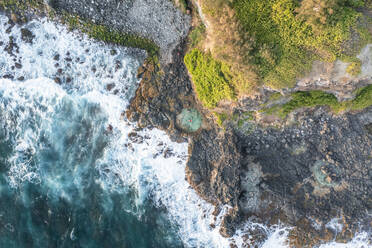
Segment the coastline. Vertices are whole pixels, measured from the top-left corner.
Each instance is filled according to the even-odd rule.
[[[165,56],[167,63],[157,64],[149,60],[139,69],[138,75],[142,80],[126,114],[129,120],[137,123],[142,128],[156,128],[166,131],[172,140],[179,142],[190,141],[189,158],[186,170],[186,178],[199,196],[215,205],[218,210],[227,204],[232,207],[224,218],[221,230],[223,236],[230,237],[248,219],[252,218],[269,225],[284,223],[297,226],[290,233],[291,244],[299,246],[312,246],[335,239],[341,242],[350,241],[362,221],[367,229],[372,221],[364,212],[372,208],[371,194],[368,190],[372,176],[369,146],[372,142],[369,128],[371,121],[372,108],[368,108],[358,113],[344,114],[340,116],[332,115],[325,106],[309,110],[301,110],[291,115],[289,125],[281,127],[266,127],[253,121],[246,121],[242,127],[229,123],[223,128],[215,124],[209,112],[205,110],[196,98],[191,81],[183,61],[187,45],[186,37],[182,37],[176,46]],[[196,109],[204,116],[201,130],[191,133],[186,131],[177,122],[177,117],[184,109]],[[345,228],[339,233],[334,233],[325,226],[335,218],[339,218]],[[320,225],[320,231],[314,227],[311,219]],[[315,235],[309,238],[308,234]],[[345,201],[351,204],[345,205]]]

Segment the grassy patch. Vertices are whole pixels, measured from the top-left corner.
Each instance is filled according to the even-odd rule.
[[[338,102],[337,98],[332,94],[319,91],[296,92],[291,94],[291,100],[283,105],[276,105],[270,108],[261,110],[267,114],[273,114],[278,116],[284,118],[290,113],[295,110],[304,107],[328,106],[336,113],[344,111],[357,110],[361,110],[370,106],[372,106],[372,84],[367,86],[359,89],[355,92],[356,95],[354,99],[347,101],[342,102]]]
[[[349,66],[348,66],[346,70],[348,74],[353,75],[351,76],[356,76],[360,74],[361,72],[361,61],[359,60],[357,61],[351,62]]]
[[[236,11],[238,19],[242,25],[244,32],[248,33],[250,37],[254,37],[255,40],[250,51],[250,63],[255,64],[258,72],[264,83],[274,88],[291,87],[295,84],[295,79],[302,75],[310,69],[313,60],[318,59],[328,61],[332,61],[341,56],[343,52],[343,43],[351,38],[351,31],[364,34],[359,37],[366,37],[365,30],[357,28],[357,21],[361,16],[353,7],[360,6],[353,1],[339,1],[336,3],[330,3],[335,1],[330,1],[318,6],[315,1],[307,0],[300,1],[296,0],[235,0],[233,6]],[[352,71],[357,74],[357,69]],[[313,10],[318,8],[318,12]]]
[[[350,108],[353,110],[361,110],[372,105],[372,85],[370,85],[365,87],[364,87],[359,90],[358,91],[355,98],[351,101]]]
[[[278,92],[276,92],[272,93],[269,97],[269,101],[276,101],[280,99],[283,95],[282,94]]]
[[[268,109],[264,111],[269,114],[275,114],[283,118],[287,116],[291,112],[299,108],[306,107],[311,107],[325,105],[332,107],[338,106],[338,101],[336,97],[332,94],[327,93],[320,91],[311,91],[303,92],[299,91],[301,92],[296,92],[291,94],[291,100],[283,105],[278,105]]]
[[[216,119],[216,123],[221,127],[223,127],[223,123],[225,120],[229,118],[229,116],[225,113],[220,113],[214,112],[213,114],[215,115]]]
[[[184,60],[188,70],[192,77],[195,87],[197,95],[201,102],[208,108],[212,108],[216,107],[221,100],[231,100],[235,99],[233,86],[230,83],[232,76],[229,66],[223,63],[212,58],[211,54],[205,54],[197,49],[193,49],[185,56]]]

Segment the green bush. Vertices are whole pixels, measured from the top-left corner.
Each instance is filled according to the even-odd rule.
[[[354,110],[361,110],[372,105],[372,85],[370,85],[358,90],[358,92],[355,97],[351,102],[351,109]]]
[[[234,94],[234,90],[230,82],[232,78],[231,74],[230,69],[227,65],[212,58],[211,54],[205,54],[197,49],[194,49],[187,53],[184,59],[186,66],[192,77],[197,95],[201,102],[208,108],[212,108],[216,107],[218,103],[222,100],[232,100],[235,98]]]
[[[369,85],[359,89],[355,93],[355,98],[351,100],[342,102],[338,102],[337,98],[332,94],[320,91],[295,92],[291,94],[291,100],[283,105],[276,105],[270,108],[261,110],[265,113],[277,115],[282,118],[285,118],[288,114],[297,109],[304,107],[328,106],[335,112],[347,111],[352,110],[362,110],[372,105],[372,85]]]
[[[327,93],[320,91],[300,91],[291,94],[291,100],[283,105],[278,105],[265,110],[266,113],[271,114],[275,114],[283,118],[293,111],[299,108],[304,107],[311,107],[325,105],[332,107],[337,107],[339,103],[337,99],[333,94]]]

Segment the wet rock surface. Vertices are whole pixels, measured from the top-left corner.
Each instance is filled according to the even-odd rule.
[[[78,1],[74,0],[53,0],[49,2],[53,8],[75,14],[91,20],[96,23],[105,25],[120,31],[136,34],[153,40],[161,49],[162,53],[162,62],[169,63],[172,57],[172,52],[176,47],[186,36],[188,32],[190,24],[190,17],[183,14],[180,10],[176,9],[170,1],[166,0],[126,0],[122,1],[114,0],[97,1],[85,0]]]
[[[184,108],[193,108],[198,109],[192,87],[185,65],[183,64],[184,44],[180,44],[173,52],[173,62],[165,66],[161,70],[152,63],[145,63],[139,70],[138,75],[142,80],[134,98],[126,113],[129,120],[137,122],[140,127],[153,127],[167,131],[171,138],[177,141],[187,141],[187,135],[177,124],[177,115],[181,113]]]

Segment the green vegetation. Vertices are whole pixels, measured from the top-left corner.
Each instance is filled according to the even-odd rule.
[[[240,129],[244,124],[245,123],[250,122],[248,121],[252,121],[254,120],[254,116],[252,111],[248,112],[246,112],[242,113],[238,120],[237,124]]]
[[[372,85],[370,85],[365,87],[364,87],[357,91],[356,97],[352,100],[350,106],[351,104],[350,109],[355,110],[361,110],[372,105]]]
[[[158,46],[155,43],[148,39],[140,37],[136,35],[124,33],[111,29],[103,25],[97,25],[90,21],[81,19],[77,16],[64,12],[62,15],[62,21],[68,25],[72,29],[77,29],[89,35],[91,38],[106,42],[120,45],[129,47],[133,47],[143,49],[147,51],[151,59],[156,61],[159,50]],[[46,6],[43,0],[0,0],[0,8],[14,12],[22,14],[24,11],[32,9],[41,11],[45,13],[52,19],[57,15],[55,11]]]
[[[225,113],[220,113],[214,112],[213,114],[215,115],[216,119],[216,123],[221,127],[223,127],[223,123],[225,120],[229,118],[229,116]]]
[[[351,62],[349,66],[348,66],[346,70],[350,75],[355,76],[359,75],[361,72],[361,61],[359,60],[357,61]]]
[[[103,25],[98,25],[91,22],[92,21],[83,20],[77,16],[72,15],[64,12],[62,20],[72,29],[77,29],[87,34],[92,38],[106,42],[121,45],[123,46],[139,48],[147,51],[150,57],[157,57],[159,50],[158,46],[148,39],[140,37],[136,35],[123,33],[109,28]]]
[[[224,99],[229,100],[235,99],[233,86],[229,83],[232,76],[229,66],[212,58],[211,54],[205,54],[197,49],[194,49],[185,56],[184,60],[188,70],[192,77],[195,87],[196,92],[199,98],[204,105],[208,108],[212,108],[216,107],[219,102]]]
[[[238,128],[242,128],[244,124],[251,123],[254,119],[254,112],[252,111],[248,111],[250,112],[236,112],[233,114],[232,115],[228,113],[222,112],[213,112],[213,113],[216,118],[216,122],[220,127],[224,127],[224,123],[226,124],[225,120],[226,121],[231,122],[236,124]]]
[[[372,85],[369,85],[357,90],[355,93],[355,98],[351,100],[342,102],[338,102],[337,98],[333,94],[327,93],[320,91],[296,92],[291,94],[291,100],[283,105],[277,105],[267,109],[263,109],[262,111],[267,114],[273,114],[278,116],[284,118],[290,113],[295,110],[304,107],[328,106],[336,113],[343,111],[356,110],[361,110],[367,107],[372,106]]]
[[[291,94],[291,100],[283,105],[278,105],[268,109],[265,112],[269,114],[275,114],[283,118],[287,116],[288,114],[296,109],[303,107],[312,107],[316,106],[325,105],[332,107],[336,107],[338,105],[338,101],[336,97],[332,94],[327,93],[320,91],[311,91],[303,92],[299,91],[301,92],[296,92]]]
[[[370,39],[365,30],[358,27],[358,20],[362,17],[354,8],[364,5],[362,1],[334,0],[323,1],[317,0],[236,0],[233,4],[238,19],[242,26],[243,31],[255,39],[247,53],[247,62],[255,65],[258,74],[264,83],[274,88],[292,87],[296,79],[310,69],[313,61],[317,59],[328,61],[333,61],[341,56],[346,57],[348,52],[343,43],[352,38],[352,32],[355,32],[355,36],[360,39],[359,44],[366,44],[362,39]]]
[[[278,92],[276,92],[272,93],[269,97],[269,101],[275,101],[280,99],[283,95],[282,94]]]
[[[202,39],[205,31],[203,26],[195,28],[189,35],[191,48],[206,49],[210,51],[206,54],[198,53],[197,59],[212,63],[212,65],[203,64],[204,68],[199,70],[192,67],[189,58],[185,60],[196,85],[201,84],[206,87],[198,87],[197,92],[203,103],[207,103],[209,108],[216,106],[219,100],[231,98],[232,93],[226,90],[225,86],[229,85],[235,96],[250,95],[257,89],[257,85],[265,85],[274,89],[289,88],[293,87],[297,79],[302,76],[310,70],[314,61],[318,60],[330,62],[340,59],[351,64],[346,71],[355,77],[361,70],[361,63],[355,56],[365,44],[372,41],[371,35],[368,30],[369,19],[355,9],[368,5],[369,1],[354,0],[213,0],[201,0],[201,6],[205,17],[209,24],[208,39]],[[210,87],[205,81],[213,78],[213,72],[217,71],[216,78],[221,78],[220,70],[210,70],[217,62],[229,70],[229,76],[225,76],[221,88],[212,82]],[[195,50],[191,49],[189,57],[195,57]],[[219,89],[223,91],[219,93],[215,91]]]

